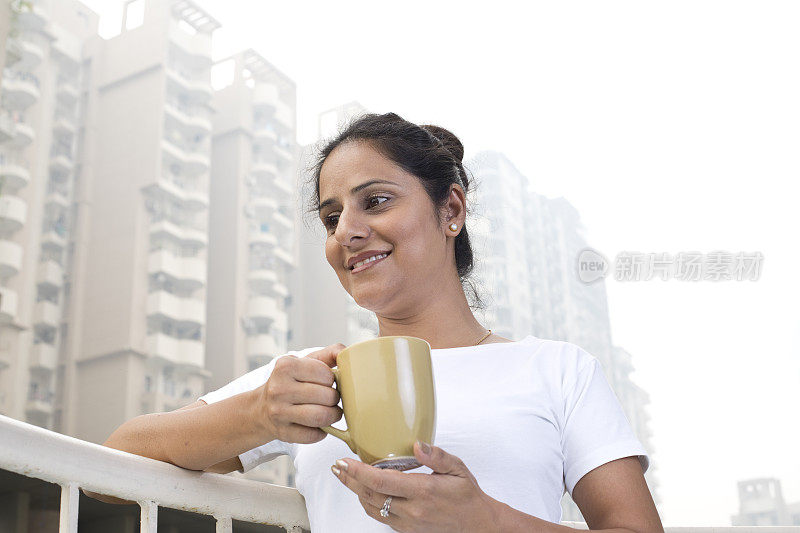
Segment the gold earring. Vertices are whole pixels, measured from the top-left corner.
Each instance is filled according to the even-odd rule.
[[[448,227],[453,231],[456,231],[458,228],[457,224],[453,223]]]

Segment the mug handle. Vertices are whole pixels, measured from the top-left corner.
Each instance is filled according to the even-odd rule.
[[[349,431],[349,428],[345,430],[342,430],[329,426],[319,428],[324,432],[342,440],[346,443],[353,453],[357,454],[356,448]],[[339,369],[338,367],[332,369],[337,390],[341,393]]]

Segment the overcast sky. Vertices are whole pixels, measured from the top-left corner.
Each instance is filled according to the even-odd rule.
[[[697,282],[661,281],[623,282],[607,279],[613,340],[634,355],[635,380],[650,393],[654,450],[650,450],[659,479],[665,525],[724,526],[738,510],[737,481],[751,477],[779,477],[788,501],[800,501],[800,311],[798,189],[800,162],[800,8],[797,3],[764,1],[582,2],[542,3],[523,11],[517,3],[496,1],[481,5],[462,2],[260,2],[240,0],[197,0],[223,27],[215,33],[215,56],[220,59],[239,49],[253,47],[297,82],[299,142],[316,141],[318,113],[355,99],[376,112],[394,111],[412,121],[444,125],[462,138],[468,157],[485,148],[504,152],[544,195],[565,197],[580,211],[591,245],[611,259],[619,252],[760,251],[764,256],[760,281]],[[102,16],[104,37],[118,30],[119,0],[83,0]]]

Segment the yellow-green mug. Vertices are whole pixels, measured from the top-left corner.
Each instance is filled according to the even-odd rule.
[[[379,468],[407,470],[421,466],[414,456],[413,446],[416,439],[433,445],[436,422],[436,404],[430,345],[423,339],[407,336],[385,336],[356,343],[342,350],[337,357],[337,367],[333,369],[337,389],[341,396],[347,429],[343,430],[327,426],[320,429],[344,441],[363,462]]]

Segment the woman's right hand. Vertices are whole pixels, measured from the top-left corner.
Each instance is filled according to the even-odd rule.
[[[334,375],[331,369],[336,366],[336,358],[339,352],[345,348],[344,344],[338,343],[301,357],[290,355],[280,357],[266,383],[261,386],[258,405],[258,422],[264,425],[269,435],[284,442],[305,443],[313,443],[321,440],[327,435],[320,428],[331,424],[341,419],[343,412],[338,405],[340,398],[339,392],[333,388]]]

